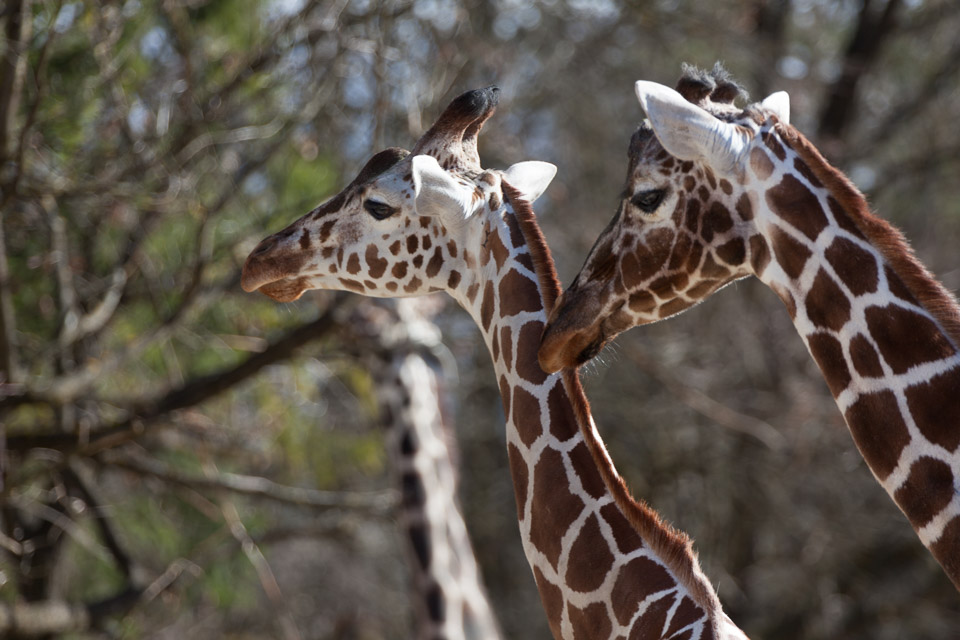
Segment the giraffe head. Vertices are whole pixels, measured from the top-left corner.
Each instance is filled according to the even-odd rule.
[[[630,327],[660,320],[689,308],[726,284],[764,268],[767,246],[758,244],[755,229],[756,195],[750,191],[751,163],[767,162],[761,169],[773,168],[763,147],[769,128],[789,120],[789,100],[784,92],[775,93],[762,102],[743,109],[733,106],[742,91],[718,65],[710,72],[687,69],[676,90],[651,82],[637,81],[636,94],[648,117],[631,137],[626,183],[616,215],[595,243],[577,277],[558,302],[545,329],[539,357],[545,371],[580,365],[593,357],[615,336]]]
[[[311,288],[349,290],[376,297],[403,297],[456,288],[463,280],[461,243],[464,228],[484,208],[497,209],[503,205],[502,179],[516,188],[531,202],[546,188],[555,173],[555,166],[541,162],[521,162],[502,172],[481,170],[477,147],[478,132],[497,107],[500,89],[491,87],[464,93],[452,101],[435,123],[415,145],[412,153],[393,147],[375,154],[345,189],[281,231],[263,240],[249,255],[243,267],[241,286],[248,292],[258,290],[278,301],[292,301]]]

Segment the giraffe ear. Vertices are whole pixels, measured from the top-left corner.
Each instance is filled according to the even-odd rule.
[[[761,102],[761,107],[773,112],[783,124],[789,124],[790,114],[790,98],[786,91],[779,91],[770,95]]]
[[[469,193],[466,188],[453,178],[448,172],[441,168],[436,158],[428,155],[416,155],[411,161],[416,210],[419,215],[428,216],[455,216],[463,219],[470,215],[472,208],[467,205]]]
[[[504,178],[507,183],[519,190],[526,201],[532,203],[545,191],[557,173],[557,167],[551,163],[539,161],[525,161],[513,165],[504,171]]]
[[[672,155],[682,160],[705,160],[713,169],[728,173],[733,170],[746,146],[746,134],[732,124],[722,121],[697,105],[689,102],[673,89],[653,82],[638,81],[635,85],[636,94],[649,119],[655,134],[665,149]]]

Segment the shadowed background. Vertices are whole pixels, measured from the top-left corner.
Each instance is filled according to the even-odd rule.
[[[559,175],[535,207],[565,284],[613,214],[625,175],[627,142],[643,115],[632,91],[637,78],[674,84],[682,61],[708,67],[720,59],[756,100],[783,88],[792,94],[792,121],[866,192],[875,210],[905,231],[923,261],[952,291],[960,287],[960,126],[960,4],[946,0],[635,2],[575,0],[489,1],[130,0],[126,2],[9,1],[0,4],[0,365],[3,377],[0,415],[6,440],[0,501],[0,606],[29,602],[40,619],[63,613],[51,637],[406,638],[411,627],[406,561],[397,528],[373,381],[361,358],[364,348],[343,325],[360,297],[315,291],[286,306],[239,290],[239,266],[252,247],[343,187],[372,153],[386,146],[410,146],[453,96],[494,82],[502,88],[501,106],[480,137],[480,154],[486,168],[537,158],[558,164]],[[694,537],[704,567],[733,619],[754,638],[957,638],[960,598],[857,454],[828,390],[778,299],[757,281],[736,284],[676,319],[628,332],[583,373],[600,430],[633,491]],[[467,315],[449,303],[438,319],[447,338],[450,419],[459,445],[463,505],[487,585],[506,637],[548,638],[548,629],[520,543],[505,451],[501,403],[486,350]]]

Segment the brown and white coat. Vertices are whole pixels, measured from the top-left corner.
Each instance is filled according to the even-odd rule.
[[[700,569],[687,537],[662,523],[653,509],[631,498],[597,434],[576,373],[547,374],[538,366],[537,350],[547,314],[560,291],[549,253],[530,206],[551,180],[556,168],[541,162],[519,163],[502,172],[481,169],[476,149],[477,133],[497,105],[498,89],[470,91],[454,100],[408,156],[396,149],[378,153],[342,193],[262,243],[251,253],[244,267],[243,286],[248,291],[259,290],[279,300],[291,300],[310,288],[348,289],[372,296],[409,296],[444,289],[476,320],[492,357],[506,416],[506,439],[522,542],[555,638],[671,638],[677,640],[745,637],[723,613],[716,595]]]
[[[711,74],[689,69],[675,90],[650,82],[637,82],[637,94],[648,117],[631,139],[626,190],[616,216],[596,242],[577,277],[551,314],[539,355],[545,370],[578,365],[592,357],[619,332],[678,314],[736,279],[755,274],[780,297],[824,376],[858,447],[878,481],[908,517],[919,537],[960,590],[960,306],[919,262],[898,230],[870,212],[863,196],[841,172],[831,166],[802,134],[789,124],[789,100],[782,92],[742,109],[733,106],[740,89],[717,67]]]

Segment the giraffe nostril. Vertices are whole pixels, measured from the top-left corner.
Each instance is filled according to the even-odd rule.
[[[277,243],[277,240],[275,236],[272,236],[262,241],[252,252],[250,256],[260,256],[267,253],[275,247]]]

